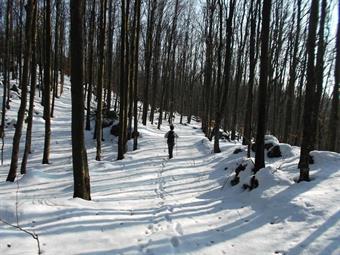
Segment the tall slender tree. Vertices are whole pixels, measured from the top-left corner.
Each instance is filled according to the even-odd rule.
[[[217,101],[214,129],[213,134],[214,132],[214,153],[218,153],[221,152],[219,144],[219,131],[221,124],[223,113],[225,109],[227,101],[231,71],[230,71],[232,55],[232,37],[233,27],[232,27],[236,1],[234,0],[230,2],[229,13],[226,12],[226,50],[225,54],[223,76],[222,80],[223,88],[221,85],[221,91],[217,91],[216,93],[218,96],[216,97]]]
[[[87,94],[86,125],[86,130],[91,130],[91,109],[92,91],[94,84],[94,67],[93,69],[94,61],[94,41],[95,21],[95,15],[96,1],[92,1],[90,19],[89,30],[89,46],[88,55],[89,53],[88,60],[88,69],[87,67],[88,75],[88,89]]]
[[[32,45],[32,41],[31,37],[33,16],[35,5],[35,0],[29,0],[27,4],[27,9],[26,7],[27,15],[25,29],[26,36],[24,54],[24,58],[23,75],[21,81],[21,100],[17,118],[15,133],[13,139],[12,155],[9,173],[7,177],[7,181],[14,182],[17,173],[19,150],[20,142],[25,114],[26,107],[27,101],[27,89],[29,81],[29,64],[31,59]]]
[[[313,119],[313,114],[314,107],[313,105],[315,97],[316,82],[315,79],[315,54],[316,34],[318,23],[318,18],[319,0],[312,0],[310,10],[310,14],[308,28],[308,35],[306,48],[307,50],[307,79],[305,97],[303,117],[303,129],[301,149],[299,165],[300,172],[299,181],[309,181],[309,163],[310,157],[309,153],[313,147],[312,136],[314,135],[312,131]]]
[[[96,134],[97,146],[96,156],[96,160],[100,161],[101,159],[101,151],[102,129],[102,122],[103,100],[103,88],[104,66],[104,56],[105,40],[106,18],[106,9],[107,1],[105,0],[101,0],[100,9],[100,25],[99,23],[100,31],[100,36],[98,48],[99,54],[99,62],[98,73],[97,96],[97,103],[96,126],[95,130]]]
[[[137,98],[138,92],[138,64],[139,56],[138,51],[140,28],[140,24],[141,4],[141,0],[136,0],[135,2],[134,27],[134,31],[133,31],[135,35],[134,43],[133,60],[133,66],[132,64],[133,72],[132,83],[134,95],[133,94],[133,98],[134,110],[133,108],[134,115],[134,119],[133,140],[133,150],[137,150],[138,142],[138,104],[138,96]]]
[[[335,151],[336,147],[337,136],[337,132],[339,120],[339,101],[340,79],[340,3],[338,3],[338,23],[337,27],[336,44],[335,51],[336,49],[336,61],[334,75],[334,81],[335,81],[333,90],[331,111],[329,123],[329,129],[328,134],[329,132],[328,141],[328,149],[332,151]]]
[[[291,133],[292,117],[293,102],[294,96],[294,86],[296,81],[298,60],[298,53],[300,40],[301,8],[302,0],[297,0],[297,10],[296,27],[294,43],[293,49],[292,62],[290,69],[288,88],[287,87],[288,92],[286,106],[286,111],[285,122],[284,135],[283,139],[285,142],[289,142],[290,140],[289,138]],[[295,9],[294,11],[294,16],[295,14]]]
[[[51,86],[51,0],[46,0],[45,21],[45,52],[44,85],[44,93],[43,97],[44,103],[44,113],[45,125],[44,148],[42,164],[49,164],[50,147],[51,125],[51,100],[50,96]]]
[[[21,165],[21,174],[26,174],[26,169],[28,157],[29,153],[31,153],[32,130],[33,124],[33,118],[34,102],[35,94],[37,79],[37,73],[36,69],[37,63],[37,52],[33,50],[32,52],[31,71],[31,81],[29,101],[29,107],[27,121],[27,126],[25,146],[23,157]],[[37,23],[36,25],[37,19],[37,1],[35,1],[32,26],[32,49],[35,49],[36,45],[37,35],[36,37]]]
[[[5,20],[6,24],[5,35],[6,36],[5,41],[5,46],[4,65],[3,74],[4,78],[3,89],[2,112],[0,130],[0,136],[2,140],[1,159],[1,164],[3,164],[3,153],[5,142],[5,127],[6,105],[6,101],[8,101],[7,96],[9,88],[10,62],[10,40],[11,34],[12,12],[12,8],[13,2],[12,0],[8,0],[7,3],[6,12],[6,16]]]
[[[142,121],[143,125],[146,125],[147,119],[147,115],[149,107],[149,87],[151,72],[150,73],[151,67],[152,52],[153,32],[155,24],[154,18],[155,20],[155,12],[157,4],[157,0],[148,0],[148,9],[147,26],[145,52],[145,76],[144,87],[143,100],[144,100],[143,104],[143,108]]]
[[[74,197],[78,197],[87,200],[91,200],[90,191],[90,181],[86,150],[84,140],[84,108],[83,75],[83,31],[81,25],[83,21],[83,7],[84,1],[80,0],[70,0],[71,18],[71,85],[72,107],[72,153],[73,165],[74,187]]]
[[[256,145],[255,168],[254,172],[256,172],[265,166],[264,155],[264,139],[266,128],[266,107],[267,95],[268,73],[268,53],[269,39],[270,27],[271,5],[271,0],[263,0],[262,17],[261,45],[261,52],[260,75],[260,80],[258,94],[258,109],[257,114],[258,118],[257,124]]]
[[[121,36],[120,59],[120,99],[119,122],[119,127],[118,150],[118,154],[117,159],[119,160],[123,159],[126,151],[126,132],[127,132],[126,128],[127,114],[128,82],[127,73],[128,75],[127,47],[128,49],[127,40],[128,16],[129,4],[129,0],[122,0],[121,5]]]

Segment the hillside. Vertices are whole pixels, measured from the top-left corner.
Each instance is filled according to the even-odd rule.
[[[28,162],[28,175],[18,177],[15,183],[5,183],[9,167],[13,130],[19,101],[15,92],[11,92],[13,96],[12,107],[7,114],[9,126],[7,130],[4,152],[4,165],[0,167],[0,216],[1,220],[37,234],[43,254],[144,254],[152,255],[175,254],[308,254],[340,254],[340,153],[313,151],[314,163],[311,167],[312,182],[297,183],[293,180],[298,176],[299,148],[283,145],[282,157],[266,159],[267,167],[258,173],[259,187],[251,191],[244,190],[242,185],[249,182],[251,171],[251,162],[246,159],[245,149],[240,143],[221,142],[222,153],[212,154],[212,143],[206,139],[200,129],[200,122],[182,126],[175,119],[175,131],[179,136],[173,159],[168,160],[164,135],[168,128],[165,124],[159,131],[155,125],[140,126],[139,150],[133,152],[129,151],[123,161],[116,161],[117,151],[117,139],[111,135],[109,127],[104,130],[103,161],[94,161],[96,150],[92,132],[86,132],[86,140],[90,172],[92,202],[72,198],[73,184],[71,148],[71,112],[69,79],[62,98],[56,99],[55,117],[52,121],[51,165],[42,165],[43,136],[44,124],[42,117],[42,107],[36,101],[33,132],[33,149]],[[38,254],[37,241],[27,234],[0,221],[0,254]],[[232,187],[230,183],[235,174],[235,169],[242,163],[248,163],[246,169],[240,173],[240,183]],[[243,150],[237,154],[233,153],[238,147]]]

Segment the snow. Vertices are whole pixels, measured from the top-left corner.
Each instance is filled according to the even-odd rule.
[[[336,153],[315,151],[311,153],[315,162],[311,167],[312,182],[295,183],[298,173],[299,148],[281,144],[274,136],[266,138],[280,145],[283,157],[266,159],[266,167],[255,174],[260,186],[252,191],[244,190],[243,185],[250,182],[253,159],[246,159],[246,147],[237,143],[221,142],[222,153],[216,154],[212,153],[213,144],[202,135],[199,123],[181,125],[175,120],[175,131],[179,136],[173,159],[167,160],[166,140],[162,137],[169,128],[163,125],[159,131],[155,125],[140,126],[139,150],[127,153],[124,160],[116,162],[117,150],[117,138],[110,135],[109,128],[104,129],[104,141],[102,150],[103,160],[99,162],[95,161],[95,142],[92,138],[92,132],[86,132],[86,142],[90,169],[92,201],[86,201],[72,197],[73,189],[70,126],[71,111],[69,81],[67,78],[63,96],[56,100],[55,117],[52,122],[51,165],[42,165],[43,136],[44,124],[42,117],[42,108],[37,100],[35,106],[40,115],[34,115],[33,148],[28,164],[27,175],[19,177],[16,183],[5,183],[9,167],[13,128],[7,130],[4,154],[4,165],[0,167],[0,219],[16,226],[18,218],[20,227],[38,234],[43,254],[146,254],[150,255],[177,254],[321,254],[340,254],[340,155]],[[0,254],[37,254],[37,243],[30,235],[0,222]],[[230,183],[235,174],[235,168],[241,163],[248,165],[240,174],[240,183],[232,187]],[[16,118],[19,100],[14,98],[7,116],[10,121]],[[242,148],[242,152],[233,155],[235,148]]]

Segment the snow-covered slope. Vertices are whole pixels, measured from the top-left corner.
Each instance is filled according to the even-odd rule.
[[[103,161],[95,161],[95,145],[90,131],[86,134],[91,182],[92,202],[72,198],[73,189],[70,130],[70,88],[66,86],[64,95],[56,100],[55,117],[52,122],[51,165],[41,165],[42,156],[44,123],[42,119],[42,109],[37,100],[33,137],[33,152],[29,159],[27,176],[19,176],[16,183],[5,183],[9,167],[13,127],[7,132],[4,159],[4,165],[0,167],[0,219],[9,223],[38,234],[43,254],[196,254],[340,254],[340,154],[328,152],[313,152],[315,164],[311,166],[312,182],[298,184],[293,181],[298,175],[297,167],[299,148],[285,146],[282,158],[267,159],[267,167],[258,173],[259,187],[251,191],[243,190],[242,185],[248,182],[251,171],[251,162],[245,158],[245,151],[233,155],[235,148],[246,149],[239,144],[222,142],[222,154],[212,154],[212,143],[202,136],[198,123],[184,126],[175,122],[175,130],[179,136],[173,159],[168,160],[166,144],[163,137],[168,128],[164,125],[160,131],[154,126],[140,127],[139,150],[127,154],[124,160],[116,161],[116,138],[110,135],[108,127],[104,132]],[[0,222],[0,254],[38,254],[37,242],[28,234]],[[240,184],[233,186],[229,185],[235,174],[234,170],[241,163],[248,163],[246,169],[240,173]],[[18,99],[13,100],[8,122],[16,118]]]

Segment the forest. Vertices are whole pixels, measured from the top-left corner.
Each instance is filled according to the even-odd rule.
[[[70,249],[64,254],[261,254],[338,254],[340,250],[339,222],[340,144],[339,112],[340,106],[340,3],[334,0],[45,0],[0,0],[0,93],[1,111],[0,134],[1,141],[0,192],[0,254],[50,254],[63,253],[59,241]],[[272,234],[287,241],[283,244],[270,238]],[[119,229],[125,231],[127,238],[120,236]],[[94,242],[87,234],[99,236]],[[85,244],[74,244],[77,237]],[[129,243],[128,238],[136,240],[137,244]]]

